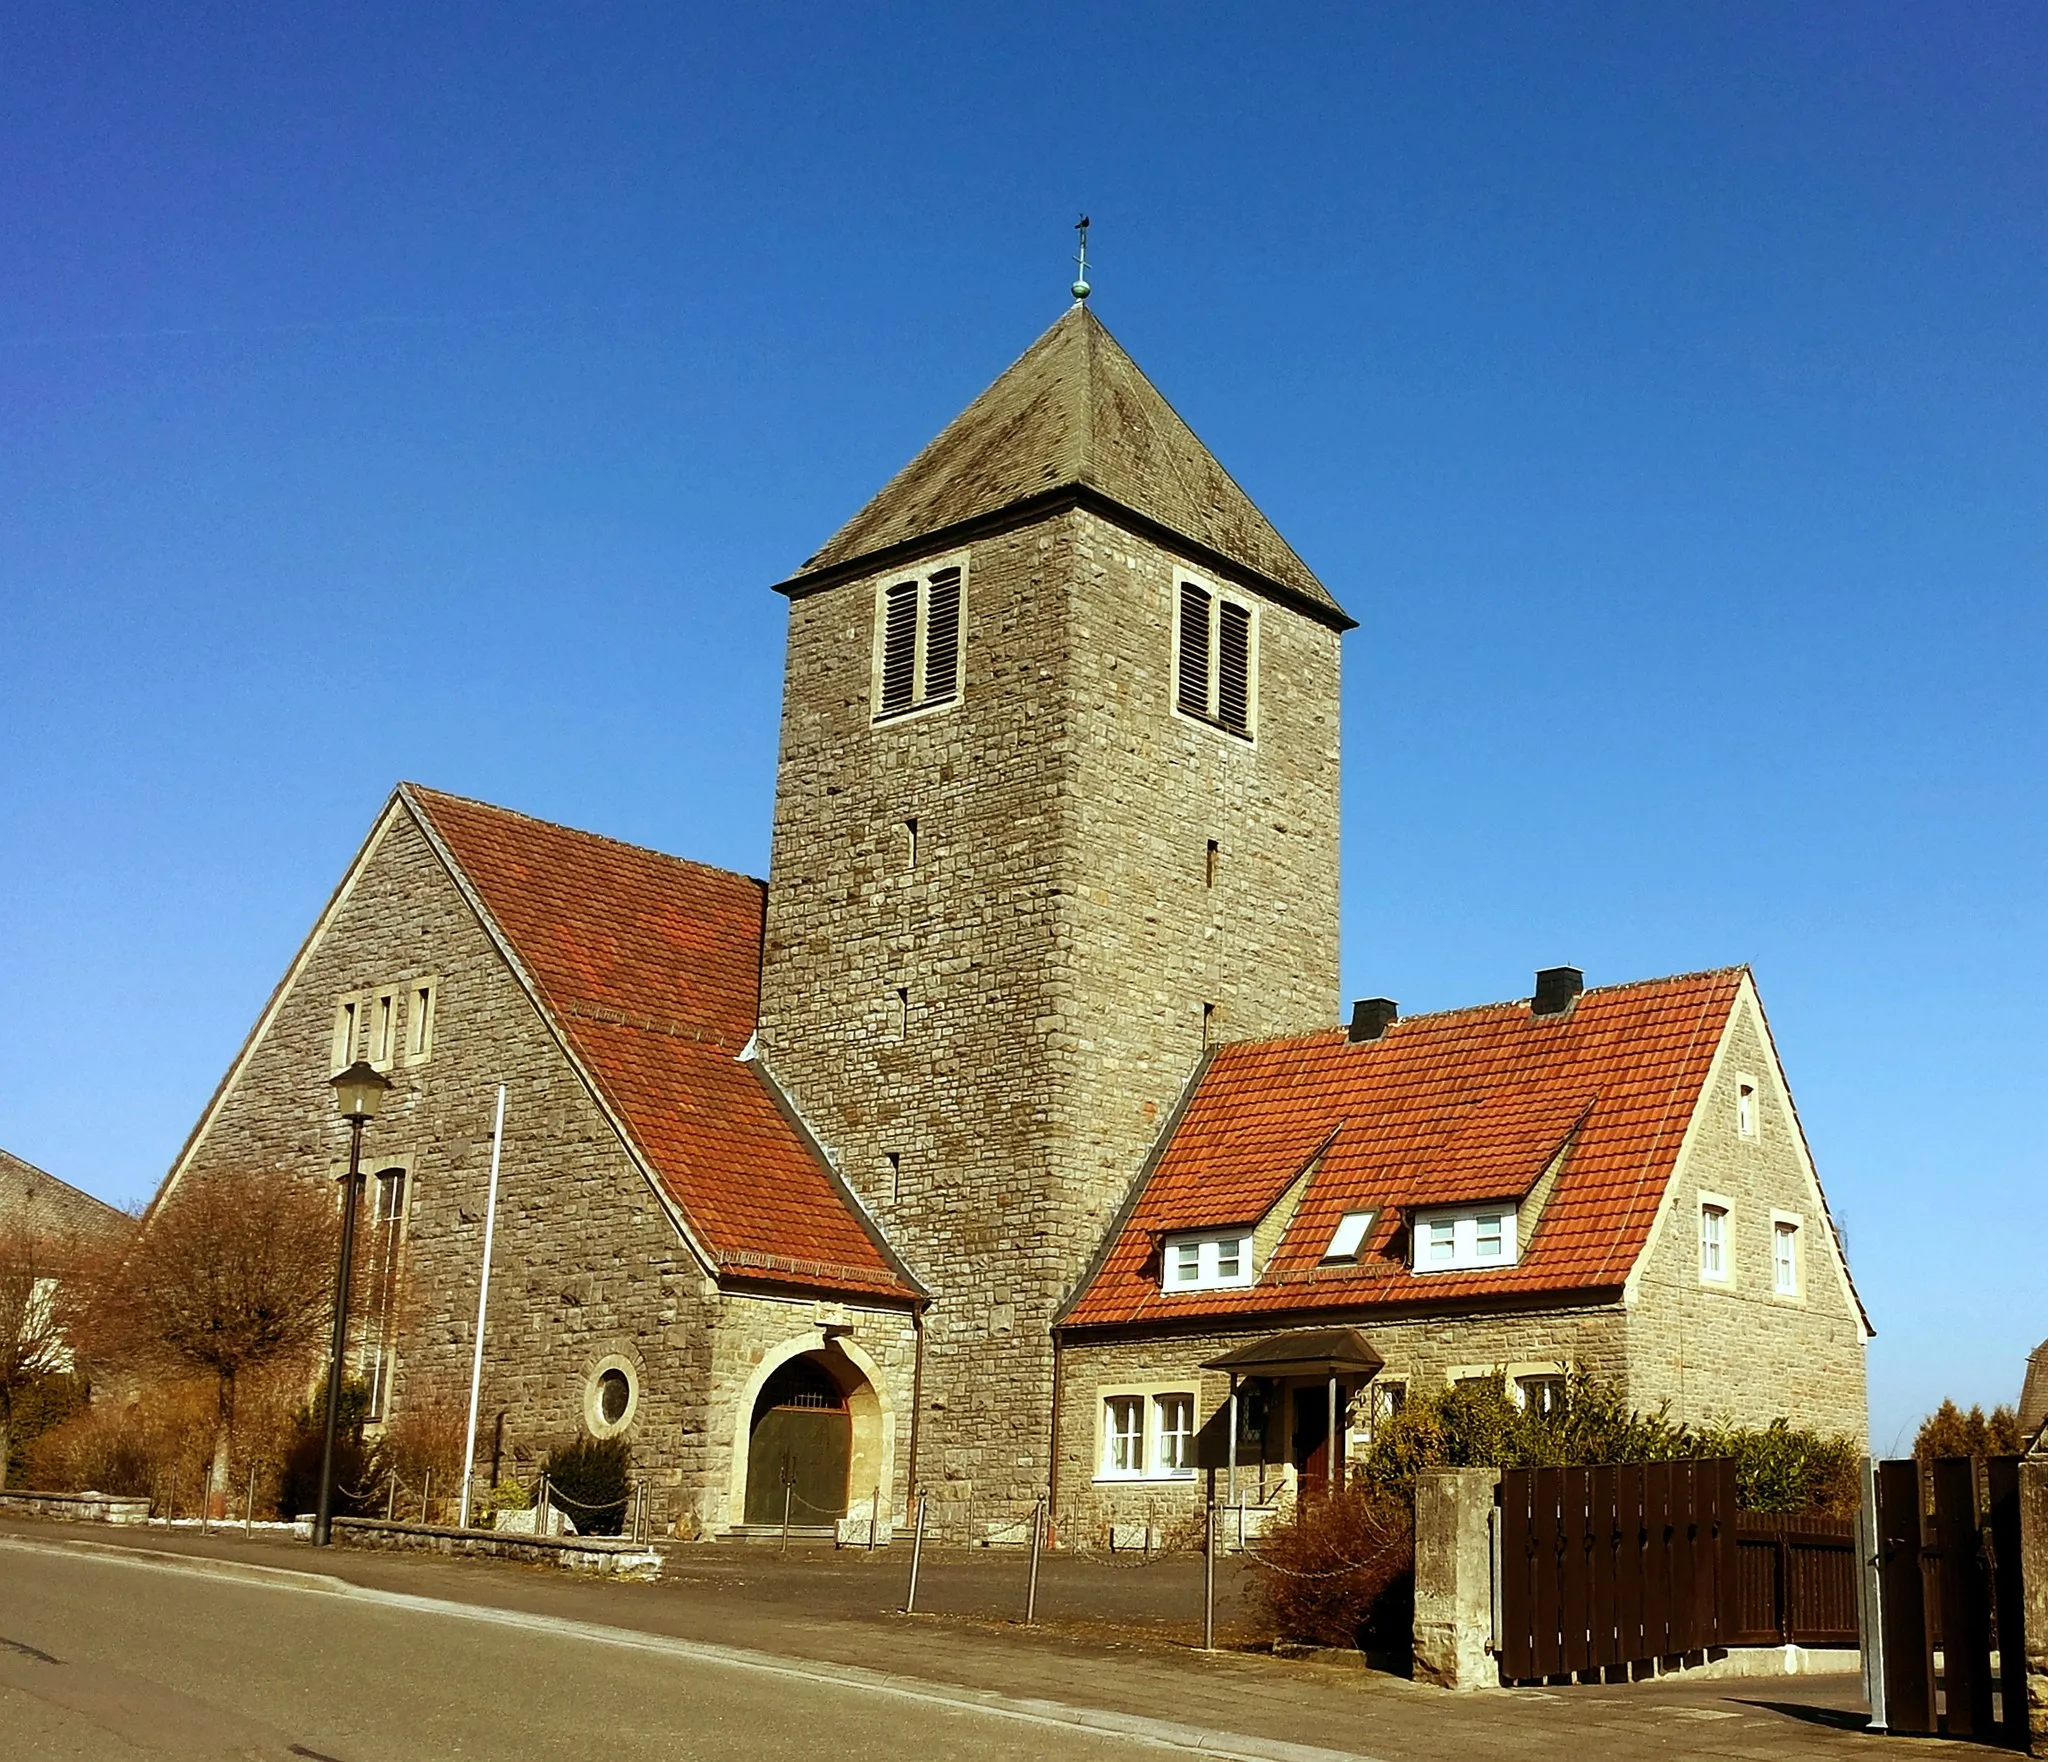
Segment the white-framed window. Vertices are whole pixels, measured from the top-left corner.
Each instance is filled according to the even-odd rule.
[[[1254,1280],[1251,1234],[1245,1230],[1169,1236],[1164,1244],[1162,1288],[1170,1292],[1249,1286]]]
[[[1729,1200],[1713,1195],[1701,1195],[1699,1212],[1699,1276],[1704,1283],[1728,1283],[1731,1274],[1732,1254],[1730,1220],[1731,1206]]]
[[[1364,1404],[1368,1433],[1373,1432],[1400,1412],[1406,1401],[1409,1381],[1404,1377],[1389,1377],[1382,1373],[1366,1385]]]
[[[1174,619],[1174,711],[1249,741],[1256,726],[1258,620],[1255,606],[1248,600],[1222,592],[1210,584],[1183,576],[1177,584]]]
[[[949,705],[959,699],[964,663],[964,613],[965,557],[946,560],[923,573],[887,578],[877,586],[872,681],[873,721],[890,720]]]
[[[1562,1369],[1547,1367],[1514,1377],[1510,1386],[1517,1405],[1539,1416],[1548,1417],[1561,1410],[1566,1399],[1567,1378]]]
[[[1749,1138],[1757,1136],[1759,1127],[1758,1083],[1752,1075],[1738,1075],[1736,1082],[1736,1122],[1739,1136]]]
[[[1793,1214],[1772,1212],[1773,1293],[1782,1297],[1797,1297],[1801,1291],[1800,1245],[1802,1220]]]
[[[1158,1443],[1156,1458],[1160,1472],[1170,1474],[1193,1474],[1195,1467],[1195,1399],[1191,1392],[1177,1391],[1153,1397],[1155,1427]]]
[[[1412,1267],[1417,1272],[1481,1269],[1515,1264],[1519,1254],[1517,1208],[1509,1204],[1429,1211],[1416,1214],[1412,1230]]]
[[[1146,1386],[1104,1390],[1101,1396],[1101,1426],[1098,1479],[1191,1479],[1196,1471],[1197,1410],[1195,1392],[1185,1386]]]
[[[438,978],[427,977],[413,980],[406,988],[407,1004],[405,1063],[411,1066],[427,1063],[433,1053],[435,1022],[438,998]]]
[[[1104,1449],[1102,1470],[1105,1476],[1139,1477],[1145,1472],[1146,1397],[1136,1394],[1105,1396],[1103,1426]]]
[[[1350,1211],[1342,1215],[1322,1259],[1323,1264],[1355,1263],[1363,1243],[1377,1215],[1373,1210]]]

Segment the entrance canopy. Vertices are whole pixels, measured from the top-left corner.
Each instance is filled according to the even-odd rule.
[[[1384,1360],[1362,1333],[1352,1327],[1283,1332],[1243,1347],[1203,1365],[1202,1369],[1227,1371],[1239,1376],[1275,1377],[1355,1377],[1368,1379],[1383,1368]]]

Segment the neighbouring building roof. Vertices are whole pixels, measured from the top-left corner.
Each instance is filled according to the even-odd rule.
[[[889,1252],[755,1061],[743,1058],[756,1021],[765,888],[763,882],[413,785],[399,792],[450,860],[572,1053],[721,1276],[869,1296],[915,1299],[921,1291]]]
[[[1696,1102],[1745,975],[1737,968],[1584,991],[1564,1015],[1535,1017],[1525,1001],[1397,1020],[1380,1039],[1352,1044],[1343,1030],[1222,1046],[1213,1056],[1102,1261],[1062,1320],[1064,1326],[1123,1325],[1494,1299],[1508,1302],[1621,1288],[1647,1239]],[[1408,1210],[1425,1205],[1527,1198],[1542,1180],[1548,1186],[1533,1233],[1513,1267],[1414,1275],[1403,1252]],[[1297,1206],[1252,1287],[1163,1292],[1159,1259],[1165,1237],[1180,1232],[1258,1224],[1286,1198]],[[1353,1264],[1320,1264],[1345,1213],[1376,1213]]]
[[[2018,1423],[2023,1436],[2033,1437],[2048,1427],[2048,1341],[2043,1341],[2029,1357],[2018,1408]]]
[[[1077,305],[1051,326],[1020,358],[930,443],[784,585],[799,594],[813,578],[842,575],[864,560],[881,559],[1021,505],[1037,506],[1064,493],[1088,492],[1248,571],[1326,620],[1348,628],[1353,621],[1090,311]]]
[[[88,1241],[103,1237],[126,1227],[130,1221],[125,1213],[10,1153],[0,1149],[0,1226],[25,1225],[51,1237]]]

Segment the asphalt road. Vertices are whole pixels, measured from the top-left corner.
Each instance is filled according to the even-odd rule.
[[[1125,1758],[1174,1754],[1334,1759],[1338,1752],[1212,1735],[1124,1714],[1002,1695],[572,1620],[351,1586],[310,1573],[145,1559],[17,1542],[0,1546],[0,1758],[293,1757],[346,1762],[408,1762],[468,1756],[513,1759],[831,1758],[833,1762]]]

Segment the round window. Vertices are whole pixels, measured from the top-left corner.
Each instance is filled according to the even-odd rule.
[[[629,1407],[631,1396],[631,1385],[626,1373],[619,1367],[605,1369],[598,1379],[597,1402],[600,1417],[606,1426],[617,1426],[624,1420]]]
[[[583,1407],[586,1426],[593,1436],[603,1438],[615,1436],[625,1431],[634,1421],[639,1404],[639,1378],[635,1365],[623,1355],[607,1355],[590,1368],[583,1392]]]

